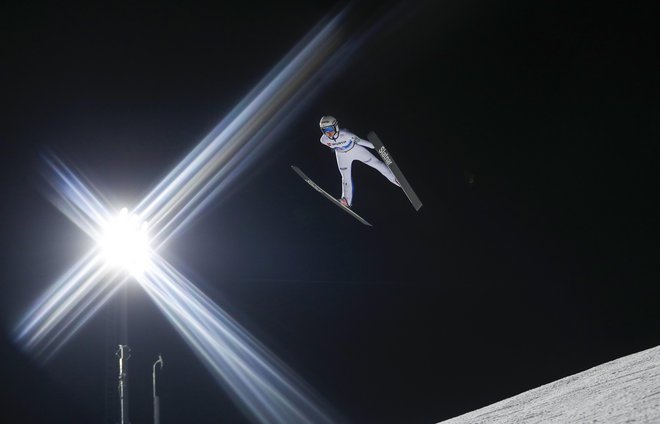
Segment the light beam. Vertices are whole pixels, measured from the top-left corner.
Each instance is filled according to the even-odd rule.
[[[186,278],[162,258],[157,257],[149,268],[137,280],[175,328],[206,366],[216,380],[248,415],[263,423],[313,423],[324,424],[333,422],[332,418],[325,412],[329,407],[320,408],[322,402],[314,395],[314,391],[216,304],[199,290]]]

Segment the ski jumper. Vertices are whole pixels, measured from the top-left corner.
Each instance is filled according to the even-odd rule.
[[[372,143],[366,140],[361,139],[351,132],[345,129],[341,129],[334,139],[329,137],[324,133],[321,138],[320,142],[335,151],[337,162],[342,179],[342,197],[345,198],[349,206],[352,205],[353,191],[353,187],[351,173],[351,167],[354,160],[360,161],[377,170],[391,182],[396,185],[400,186],[393,172],[381,161],[369,151],[366,147],[373,149],[374,147]]]

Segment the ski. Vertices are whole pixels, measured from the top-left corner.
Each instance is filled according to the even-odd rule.
[[[401,185],[404,192],[417,212],[422,207],[422,203],[401,171],[394,161],[391,155],[387,150],[380,139],[373,130],[368,135],[368,140],[372,143],[384,162],[394,174]]]
[[[324,190],[315,183],[303,172],[296,166],[292,165],[291,168],[304,180],[312,187],[321,194],[336,205],[359,221],[363,224],[369,226],[373,226],[365,220],[360,216],[349,208],[345,206],[339,201],[330,195]]]

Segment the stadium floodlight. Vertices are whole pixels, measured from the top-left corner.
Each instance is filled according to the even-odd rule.
[[[133,214],[129,214],[127,208],[122,208],[119,215],[111,219],[104,223],[101,236],[98,242],[100,248],[107,265],[125,270],[132,276],[136,276],[142,274],[150,262],[151,248],[147,229],[148,225],[146,221],[140,221],[139,217]]]
[[[90,187],[56,157],[46,159],[52,173],[50,183],[59,196],[52,201],[70,219],[97,242],[97,246],[64,274],[41,296],[16,327],[16,341],[36,356],[47,355],[51,357],[111,298],[128,278],[135,278],[213,375],[245,412],[261,423],[329,423],[333,421],[320,405],[309,387],[224,311],[160,256],[157,251],[226,189],[233,186],[237,179],[276,138],[274,134],[283,128],[344,65],[374,31],[369,29],[359,37],[347,37],[343,21],[345,10],[334,17],[322,20],[207,136],[130,212],[124,208],[117,218],[108,212],[113,209]]]

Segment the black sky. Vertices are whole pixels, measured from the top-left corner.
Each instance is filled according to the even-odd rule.
[[[660,318],[657,257],[657,143],[660,133],[657,8],[652,2],[608,8],[599,2],[451,1],[410,3],[348,63],[345,70],[299,115],[265,156],[245,174],[231,195],[213,204],[162,253],[310,384],[347,423],[431,423],[446,419],[624,355],[658,345]],[[245,96],[256,83],[319,21],[339,5],[319,1],[300,4],[130,3],[120,6],[101,3],[3,6],[2,17],[2,220],[2,341],[3,422],[110,422],[115,421],[116,346],[119,299],[115,299],[45,366],[35,362],[11,342],[11,329],[33,300],[90,248],[91,241],[42,196],[41,154],[49,149],[65,159],[119,207],[136,203]],[[151,364],[161,352],[167,363],[161,375],[162,423],[248,422],[143,292],[131,286],[127,305],[131,348],[131,422],[151,422]],[[363,138],[371,129],[377,131],[425,204],[416,213],[403,194],[370,168],[354,164],[355,210],[375,225],[365,228],[310,189],[288,167],[295,163],[334,195],[339,195],[339,176],[332,152],[319,143],[318,119],[328,112]],[[349,25],[366,28],[397,4],[372,5],[356,2]]]

